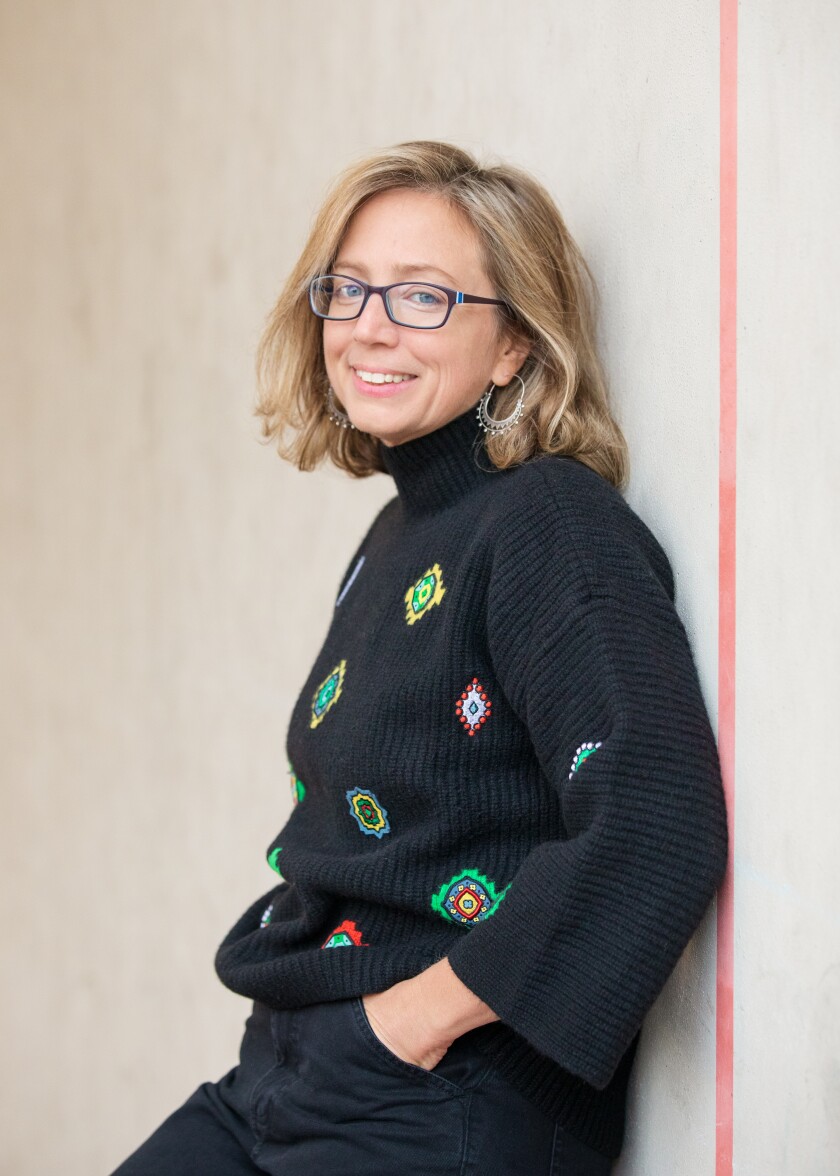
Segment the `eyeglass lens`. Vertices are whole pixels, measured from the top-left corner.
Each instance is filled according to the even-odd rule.
[[[445,293],[434,286],[417,283],[402,283],[391,288],[386,294],[392,318],[404,326],[432,327],[441,325],[447,316],[449,301]],[[335,275],[326,275],[313,281],[310,290],[312,308],[319,316],[334,319],[352,319],[358,315],[365,296],[365,287],[349,279]]]

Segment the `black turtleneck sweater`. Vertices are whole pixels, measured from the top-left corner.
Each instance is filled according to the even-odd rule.
[[[642,1022],[700,921],[723,876],[727,852],[726,816],[716,748],[685,630],[675,610],[673,578],[667,557],[648,528],[607,481],[574,458],[543,455],[505,472],[492,467],[473,407],[437,430],[380,453],[399,490],[375,518],[341,579],[326,638],[293,709],[286,742],[293,796],[292,814],[266,852],[281,880],[245,912],[222,942],[215,960],[218,976],[231,990],[279,1009],[380,991],[446,957],[457,976],[501,1018],[471,1031],[513,1085],[587,1144],[613,1158],[621,1152],[627,1084]]]

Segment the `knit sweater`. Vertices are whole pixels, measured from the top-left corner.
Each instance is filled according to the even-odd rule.
[[[718,755],[685,630],[675,610],[672,568],[657,539],[611,483],[575,458],[542,454],[512,469],[497,470],[488,457],[473,407],[433,432],[380,452],[398,492],[378,513],[341,577],[326,637],[292,712],[286,742],[294,807],[266,853],[281,881],[254,902],[230,930],[215,955],[216,974],[233,991],[281,1009],[380,991],[446,957],[457,976],[501,1018],[470,1031],[509,1082],[570,1132],[607,1156],[618,1156],[623,1138],[627,1084],[643,1021],[706,910],[723,876],[729,846]]]

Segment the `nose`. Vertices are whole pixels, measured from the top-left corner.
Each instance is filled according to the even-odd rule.
[[[354,338],[363,343],[379,342],[389,345],[395,345],[399,338],[397,326],[388,317],[382,294],[372,293],[361,315],[354,322]]]

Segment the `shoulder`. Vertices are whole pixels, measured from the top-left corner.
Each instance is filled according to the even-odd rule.
[[[561,564],[586,584],[589,591],[613,591],[626,582],[648,586],[656,593],[674,597],[673,574],[668,557],[652,530],[627,502],[621,492],[596,471],[575,458],[556,455],[540,455],[510,470],[488,497],[495,545],[515,559]]]

